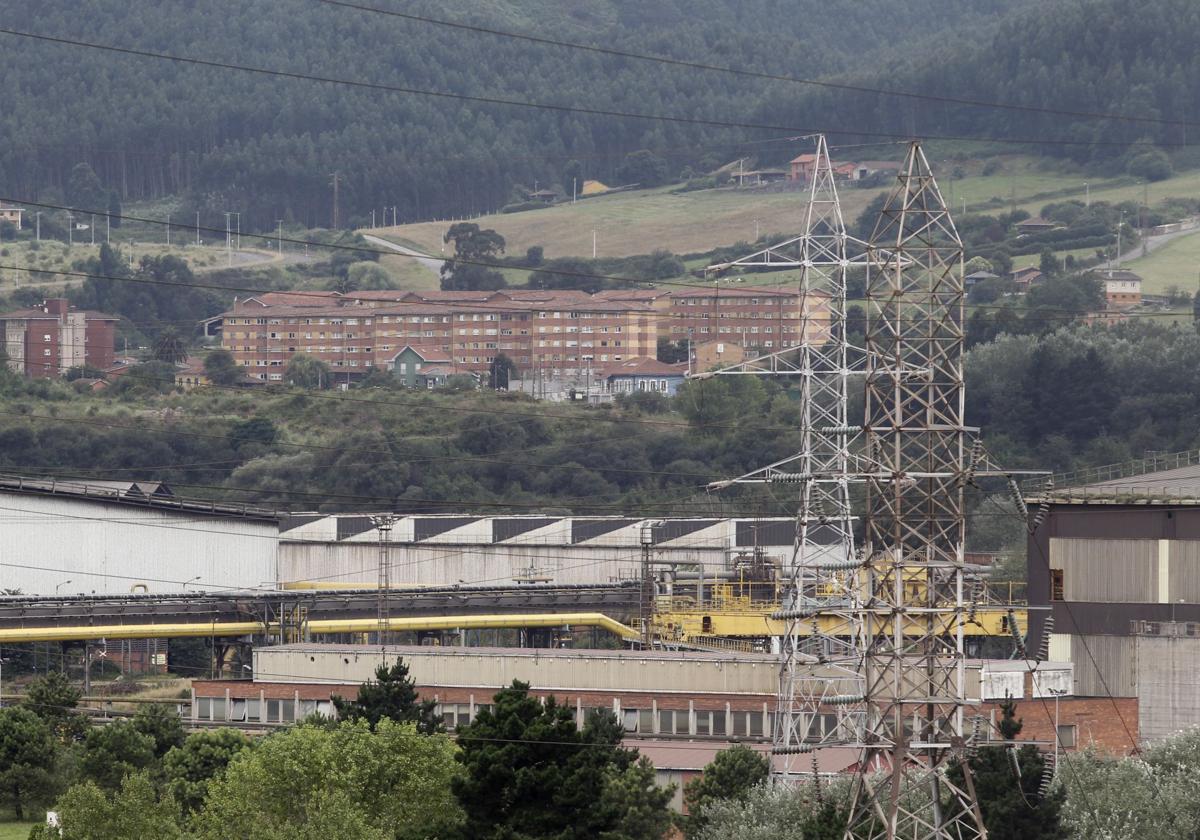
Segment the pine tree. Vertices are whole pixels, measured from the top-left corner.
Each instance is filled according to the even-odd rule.
[[[979,805],[990,840],[1064,840],[1070,835],[1062,823],[1062,810],[1066,793],[1061,787],[1053,788],[1044,797],[1041,793],[1043,778],[1048,771],[1045,760],[1035,745],[1027,744],[1018,748],[1013,742],[1024,726],[1022,720],[1016,716],[1017,706],[1011,696],[1000,703],[1001,718],[996,728],[1007,743],[996,746],[982,746],[969,762]],[[963,784],[962,768],[953,767],[949,773],[955,785]]]
[[[391,668],[384,664],[379,665],[375,672],[375,680],[363,683],[356,700],[352,701],[336,696],[332,698],[339,717],[344,720],[365,719],[373,730],[384,717],[399,722],[412,722],[417,724],[418,731],[424,734],[432,734],[442,730],[442,723],[434,711],[435,703],[431,700],[421,701],[415,688],[415,682],[409,675],[409,669],[399,658]]]

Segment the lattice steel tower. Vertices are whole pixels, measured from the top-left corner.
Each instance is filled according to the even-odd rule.
[[[919,144],[913,143],[872,236],[869,253],[866,408],[864,430],[867,499],[864,552],[867,580],[862,618],[866,639],[863,669],[867,717],[863,748],[846,836],[847,840],[986,838],[965,753],[963,706],[966,701],[963,626],[965,615],[963,556],[964,528],[963,490],[972,470],[973,431],[964,425],[963,251],[961,241]],[[962,768],[956,785],[945,772],[955,764]]]
[[[799,485],[794,547],[780,610],[774,617],[786,623],[781,642],[781,666],[773,738],[775,776],[787,778],[807,771],[798,767],[796,756],[824,743],[858,743],[857,723],[862,717],[853,707],[861,703],[861,635],[854,528],[850,497],[850,445],[856,431],[848,428],[848,385],[850,377],[863,371],[864,350],[849,345],[846,330],[846,289],[848,268],[864,265],[866,244],[847,236],[825,137],[818,134],[802,234],[732,262],[710,268],[724,272],[735,267],[799,270],[798,306],[804,315],[798,344],[720,371],[714,375],[775,375],[796,377],[800,394],[802,448],[797,455],[720,485],[760,483]],[[832,705],[838,707],[837,726],[824,726],[821,715]]]

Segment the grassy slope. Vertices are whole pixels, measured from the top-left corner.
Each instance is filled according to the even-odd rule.
[[[592,230],[597,233],[597,253],[601,256],[623,256],[648,253],[661,248],[677,253],[699,252],[755,238],[755,222],[761,234],[794,232],[799,228],[805,193],[722,189],[673,194],[669,187],[604,196],[536,211],[483,216],[473,220],[506,236],[509,253],[521,253],[531,245],[543,245],[547,257],[592,255]],[[935,163],[935,170],[946,173],[939,182],[947,201],[960,211],[965,197],[968,209],[1000,197],[1006,204],[983,211],[995,214],[1007,211],[1014,192],[1017,207],[1036,215],[1046,203],[1084,197],[1087,183],[1092,183],[1091,200],[1115,202],[1142,199],[1144,192],[1152,205],[1167,197],[1194,196],[1200,191],[1200,171],[1187,172],[1167,180],[1147,185],[1086,176],[1041,171],[1033,160],[1020,158],[1006,160],[1006,171],[991,176],[971,175],[957,180],[948,177],[953,165],[947,161]],[[380,234],[433,254],[440,253],[441,239],[450,221],[411,224],[378,230]],[[877,190],[842,189],[843,213],[848,223],[856,218]]]
[[[1144,291],[1150,293],[1165,293],[1168,287],[1175,286],[1181,290],[1190,292],[1194,290],[1200,270],[1200,231],[1170,241],[1149,255],[1126,263],[1124,267],[1136,272],[1144,278]]]
[[[790,232],[801,223],[800,212],[806,197],[802,191],[773,193],[724,189],[672,194],[667,188],[616,194],[534,211],[489,215],[476,220],[481,226],[495,229],[506,237],[509,253],[519,254],[532,245],[544,245],[546,257],[591,256],[593,229],[597,238],[597,253],[601,256],[627,256],[665,249],[677,253],[695,252],[754,239],[756,219],[761,234]],[[440,254],[441,238],[450,222],[427,222],[384,229],[375,233],[410,242],[427,253]],[[842,198],[844,213],[853,219],[876,193],[866,190],[846,190]]]

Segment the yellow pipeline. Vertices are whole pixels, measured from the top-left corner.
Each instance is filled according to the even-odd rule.
[[[49,642],[79,641],[103,639],[126,639],[260,635],[271,631],[278,632],[278,625],[269,628],[263,622],[247,621],[243,622],[206,622],[163,624],[85,625],[30,628],[0,628],[0,643]],[[390,618],[387,629],[394,631],[552,627],[573,626],[592,626],[607,630],[624,638],[638,638],[638,632],[602,613],[578,613],[544,614],[532,614],[407,617]],[[323,634],[372,632],[380,627],[376,618],[347,619],[316,620],[308,622],[308,632]]]

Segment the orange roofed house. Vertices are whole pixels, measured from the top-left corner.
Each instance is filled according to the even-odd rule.
[[[70,307],[66,299],[59,298],[45,300],[41,306],[0,314],[0,319],[9,368],[15,372],[38,378],[56,378],[62,376],[68,369],[85,365],[102,370],[113,365],[115,325],[119,319],[115,316],[92,311],[81,311]]]

